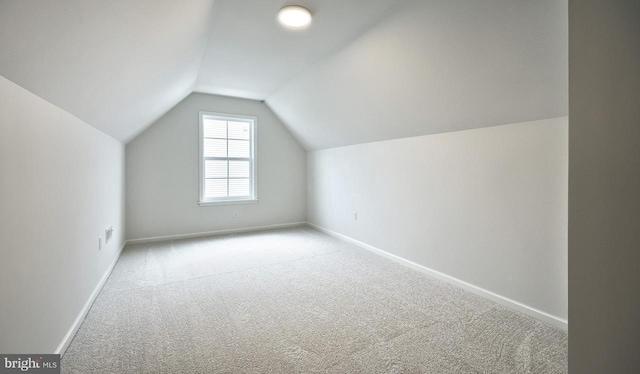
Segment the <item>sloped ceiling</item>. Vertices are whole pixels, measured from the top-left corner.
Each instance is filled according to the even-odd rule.
[[[561,116],[567,114],[567,2],[559,0],[304,0],[292,2],[309,8],[315,17],[310,28],[296,32],[280,28],[275,17],[279,8],[292,3],[285,0],[51,0],[0,0],[0,74],[125,143],[129,141],[193,91],[264,100],[308,150],[358,143]]]
[[[357,40],[328,60],[311,68],[268,98],[267,103],[282,119],[307,149],[319,149],[353,144],[564,116],[568,114],[568,11],[566,1],[550,0],[431,0],[412,2],[385,19]]]
[[[199,70],[210,22],[212,3],[208,0],[66,0],[62,1],[20,0],[1,0],[0,5],[0,74],[108,134],[122,141],[127,141],[167,111],[191,92]]]
[[[218,0],[207,47],[196,85],[196,91],[206,93],[262,100],[266,98],[318,60],[325,58],[361,34],[374,23],[387,14],[401,0],[301,0],[293,3],[309,8],[313,15],[313,21],[310,27],[304,30],[294,31],[281,27],[275,18],[278,12],[287,2],[280,0]]]

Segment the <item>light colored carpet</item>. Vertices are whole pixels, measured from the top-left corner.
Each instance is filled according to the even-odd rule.
[[[567,333],[531,318],[309,228],[298,228],[128,246],[62,360],[62,373],[513,373],[565,373],[567,369]]]

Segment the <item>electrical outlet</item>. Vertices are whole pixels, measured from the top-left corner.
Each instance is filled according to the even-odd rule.
[[[352,215],[353,220],[357,220],[358,216],[358,214],[355,210],[354,212],[353,210]]]
[[[102,237],[99,237],[98,240],[99,250],[103,249],[102,248]]]
[[[109,242],[112,238],[113,234],[113,226],[111,225],[105,229],[105,244]]]

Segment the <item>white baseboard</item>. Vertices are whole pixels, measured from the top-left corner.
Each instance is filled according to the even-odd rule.
[[[487,290],[464,281],[440,272],[390,253],[342,234],[333,231],[307,221],[307,225],[317,230],[351,243],[403,265],[407,266],[453,285],[457,286],[480,296],[493,301],[514,310],[530,316],[550,325],[561,329],[567,331],[568,327],[568,321],[537,309]]]
[[[212,236],[244,232],[259,231],[272,229],[292,227],[306,225],[306,222],[296,222],[292,223],[278,224],[263,226],[257,226],[245,228],[229,229],[195,233],[171,235],[134,239],[130,239],[125,242],[128,244],[136,244],[153,242],[171,240],[194,238],[201,237]]]
[[[73,339],[98,295],[104,285],[109,277],[119,259],[121,254],[127,243],[126,240],[109,266],[96,286],[78,315],[70,328],[54,352],[56,354],[64,355],[69,345]]]

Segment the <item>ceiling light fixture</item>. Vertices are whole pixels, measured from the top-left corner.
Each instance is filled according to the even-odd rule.
[[[299,6],[285,6],[279,11],[278,15],[278,19],[281,24],[286,27],[292,29],[303,29],[307,27],[311,22],[312,17],[309,10],[303,7]]]

